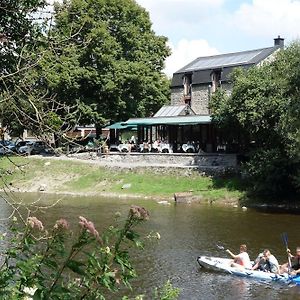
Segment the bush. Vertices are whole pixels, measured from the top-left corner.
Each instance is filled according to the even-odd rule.
[[[79,218],[79,231],[76,236],[70,231],[68,223],[65,219],[59,219],[49,231],[45,230],[42,222],[35,217],[28,217],[24,227],[20,225],[15,218],[8,234],[2,234],[1,239],[6,242],[5,250],[2,254],[2,262],[0,268],[0,299],[23,299],[27,296],[37,299],[103,299],[108,295],[115,292],[123,286],[130,288],[130,280],[136,277],[136,273],[130,261],[129,248],[132,245],[139,248],[143,248],[143,242],[139,235],[134,229],[136,225],[148,219],[149,215],[148,211],[138,206],[131,206],[128,217],[123,227],[111,226],[100,235],[92,222],[81,216]]]

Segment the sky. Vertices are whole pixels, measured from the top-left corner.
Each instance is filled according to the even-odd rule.
[[[279,35],[285,39],[285,45],[287,45],[292,41],[300,39],[300,0],[136,0],[136,2],[148,11],[153,25],[153,29],[157,35],[162,35],[168,37],[168,43],[172,51],[172,55],[166,60],[165,73],[170,77],[175,72],[193,60],[198,57],[256,49],[273,46],[275,38]]]

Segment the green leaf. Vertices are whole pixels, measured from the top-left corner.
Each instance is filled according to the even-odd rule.
[[[77,261],[73,260],[69,260],[66,265],[66,266],[74,272],[80,275],[85,275],[85,271],[80,267],[83,267],[84,265],[84,263]]]

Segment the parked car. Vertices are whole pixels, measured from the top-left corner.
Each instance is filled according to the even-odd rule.
[[[25,144],[17,147],[19,148],[17,148],[18,153],[23,154],[31,155],[45,153],[49,152],[49,150],[46,143],[42,141],[22,141],[21,143],[25,142]],[[19,142],[18,144],[19,145]]]
[[[28,143],[32,143],[32,141],[28,140],[23,140],[16,142],[15,150],[18,154],[19,153],[23,153],[23,151],[25,152],[23,147],[27,145]],[[21,147],[22,148],[21,152],[20,151]]]
[[[16,148],[14,143],[10,141],[5,140],[1,140],[3,141],[0,141],[0,155],[8,154],[12,154],[15,150]]]

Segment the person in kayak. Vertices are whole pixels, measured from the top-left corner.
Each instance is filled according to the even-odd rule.
[[[271,253],[269,249],[265,249],[262,253],[260,253],[255,261],[256,262],[254,266],[253,265],[252,270],[260,270],[266,272],[276,273],[276,275],[279,271],[279,265],[278,261],[274,255],[272,254]]]
[[[300,247],[297,247],[296,250],[296,254],[294,255],[292,255],[290,249],[287,249],[287,253],[289,257],[289,259],[291,263],[291,269],[289,266],[289,262],[286,263],[282,265],[280,269],[280,273],[284,273],[287,272],[291,274],[289,275],[295,275],[293,276],[300,274]]]
[[[247,247],[245,244],[241,244],[243,245],[240,245],[240,253],[236,255],[234,254],[228,249],[226,251],[233,259],[233,261],[231,265],[231,267],[237,267],[243,269],[251,269],[252,267],[251,262],[249,256],[247,252]]]

